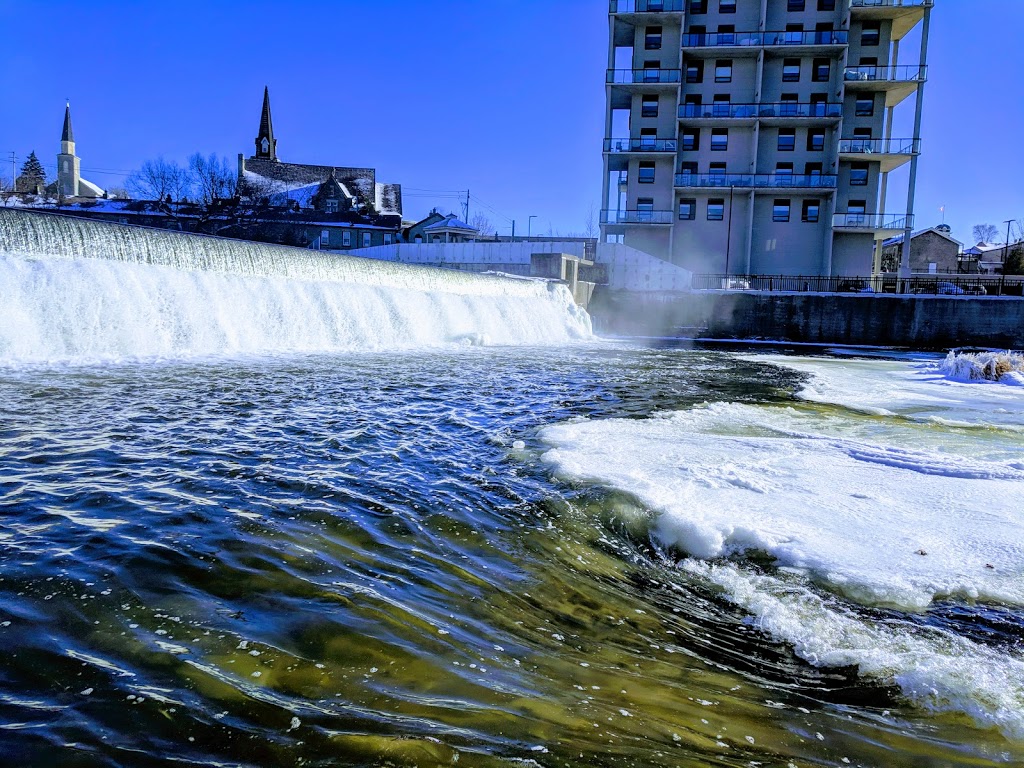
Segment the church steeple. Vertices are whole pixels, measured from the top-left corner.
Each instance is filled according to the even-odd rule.
[[[277,142],[274,137],[269,96],[269,87],[265,88],[259,134],[255,141],[256,145],[256,158],[266,160],[277,161],[276,146]]]
[[[62,154],[75,155],[73,127],[72,126],[69,101],[66,106],[61,143],[61,150]]]

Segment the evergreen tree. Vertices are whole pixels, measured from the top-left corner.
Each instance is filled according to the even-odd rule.
[[[37,157],[34,151],[32,151],[23,165],[17,184],[19,191],[34,193],[37,189],[46,185],[46,173],[43,166]]]
[[[1020,275],[1024,274],[1024,242],[1009,252],[1003,266],[1003,275]]]

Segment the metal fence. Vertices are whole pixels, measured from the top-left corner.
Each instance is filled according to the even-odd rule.
[[[1024,297],[1024,276],[941,275],[931,276],[918,275],[901,281],[894,273],[868,277],[755,275],[695,274],[692,279],[692,289],[696,291],[735,291],[860,294],[865,295],[902,294],[954,297],[975,296]]]

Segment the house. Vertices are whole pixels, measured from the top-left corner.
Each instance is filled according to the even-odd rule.
[[[960,254],[964,244],[951,236],[951,229],[945,224],[912,233],[911,237],[910,266],[914,274],[958,273],[960,266]],[[898,235],[884,241],[882,248],[882,272],[896,272],[901,262],[904,235]]]
[[[469,225],[459,219],[454,215],[443,215],[435,209],[429,216],[406,229],[403,234],[405,242],[414,243],[465,243],[477,240],[480,236],[480,230]]]

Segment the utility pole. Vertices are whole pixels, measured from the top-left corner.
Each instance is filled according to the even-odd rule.
[[[1010,246],[1011,228],[1012,223],[1016,220],[1010,220],[1003,222],[1007,224],[1007,235],[1004,248],[1002,261],[1005,265],[1007,258],[1008,260]]]
[[[532,215],[528,217],[528,234],[527,239],[528,243],[531,239],[532,233],[532,219],[539,217],[536,215]]]
[[[10,151],[10,160],[12,164],[12,181],[11,179],[12,186],[11,190],[13,194],[16,190],[16,181],[17,177],[16,164],[16,155],[14,151]]]
[[[466,198],[464,206],[464,221],[467,225],[471,222],[469,220],[470,212],[470,190],[466,190]]]

